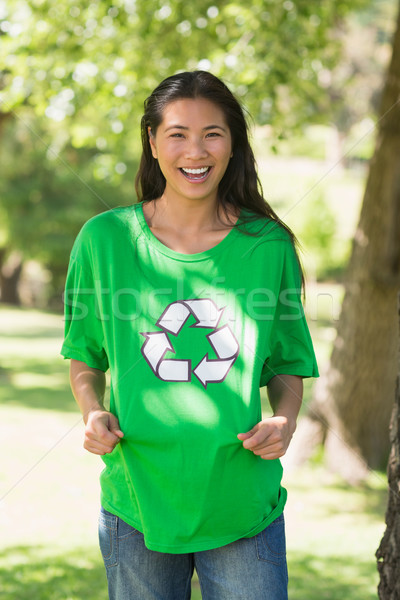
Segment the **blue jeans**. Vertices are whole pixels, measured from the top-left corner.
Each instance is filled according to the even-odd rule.
[[[145,548],[143,535],[119,518],[102,508],[99,520],[99,535],[100,547],[107,573],[109,596],[110,600],[189,600],[191,596],[191,579],[195,568],[197,572],[203,600],[287,600],[287,586],[288,582],[286,556],[284,517],[280,516],[264,530],[252,538],[245,538],[216,549],[184,554],[171,554],[152,551]]]

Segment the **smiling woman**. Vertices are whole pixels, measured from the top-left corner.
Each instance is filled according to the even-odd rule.
[[[302,378],[319,374],[300,299],[301,273],[292,234],[262,197],[243,111],[225,84],[208,72],[179,73],[163,81],[146,101],[142,127],[143,154],[136,182],[139,203],[104,213],[84,224],[72,251],[66,286],[66,330],[62,354],[71,360],[71,387],[85,419],[85,449],[102,456],[106,466],[101,476],[100,544],[108,577],[110,600],[189,600],[193,570],[197,570],[204,600],[287,600],[287,575],[283,510],[286,498],[279,458],[285,453],[295,428],[302,397]],[[266,384],[273,415],[262,420],[259,388]],[[110,411],[104,409],[105,371],[111,370]]]
[[[162,197],[158,200],[158,204],[179,202],[180,206],[187,201],[200,203],[207,215],[217,204],[218,187],[232,156],[232,142],[230,132],[223,113],[214,103],[202,98],[196,99],[183,99],[172,102],[165,108],[162,122],[154,134],[149,126],[149,140],[153,157],[157,160],[166,181],[165,189]]]

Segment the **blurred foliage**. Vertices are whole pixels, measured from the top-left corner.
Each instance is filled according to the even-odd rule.
[[[275,138],[288,139],[307,122],[332,123],[342,131],[346,131],[363,116],[371,114],[379,93],[382,64],[386,62],[396,0],[328,0],[321,2],[306,0],[254,0],[249,4],[231,0],[199,0],[195,4],[176,0],[94,0],[88,3],[81,0],[0,0],[0,39],[3,57],[0,66],[0,124],[2,177],[0,184],[0,248],[22,251],[25,257],[38,259],[53,273],[55,289],[59,288],[72,242],[78,228],[87,218],[104,209],[134,201],[133,181],[140,150],[139,124],[144,99],[161,79],[179,70],[200,68],[210,70],[223,78],[253,116],[257,124],[270,124]]]
[[[375,146],[375,133],[374,122],[370,118],[366,118],[355,124],[350,130],[344,141],[344,146],[343,151],[347,161],[368,161],[372,156]],[[374,135],[370,135],[372,131]]]
[[[225,78],[260,123],[275,123],[283,118],[290,127],[313,115],[320,99],[325,94],[319,73],[324,69],[331,70],[338,62],[342,40],[331,33],[339,27],[348,11],[368,5],[367,0],[327,0],[321,3],[304,0],[254,0],[249,4],[225,0],[200,0],[194,4],[176,0],[125,0],[84,2],[80,0],[54,2],[50,0],[13,0],[2,4],[2,44],[5,53],[2,100],[9,111],[24,103],[32,107],[37,115],[44,115],[68,127],[73,146],[81,146],[104,137],[113,150],[123,138],[122,131],[129,131],[140,113],[143,100],[162,78],[180,69],[206,68]]]
[[[327,126],[317,125],[313,125],[304,128],[302,131],[293,133],[290,138],[282,139],[274,145],[273,152],[279,156],[294,157],[304,156],[316,160],[324,160],[326,157],[326,148],[328,143],[328,139],[332,136],[331,128]]]
[[[390,60],[392,38],[396,21],[398,3],[390,0],[373,0],[363,9],[351,12],[343,25],[335,29],[335,37],[342,49],[342,59],[337,62],[330,72],[326,71],[320,72],[321,82],[327,92],[320,104],[321,115],[330,114],[331,122],[341,132],[347,134],[354,125],[364,118],[374,116],[378,111],[383,82],[384,72]]]
[[[301,239],[305,241],[307,248],[307,252],[313,256],[314,268],[314,274],[318,280],[322,280],[332,278],[340,278],[349,255],[350,251],[350,244],[339,243],[337,234],[338,224],[334,213],[323,195],[318,192],[307,201],[306,211],[303,212],[303,219],[298,225],[298,234]]]
[[[90,148],[74,148],[70,145],[65,146],[62,160],[58,157],[51,146],[46,147],[41,141],[46,134],[41,128],[41,122],[26,111],[22,119],[10,120],[4,126],[3,142],[0,152],[0,162],[8,178],[0,180],[0,235],[4,246],[21,250],[25,259],[34,258],[42,263],[52,274],[51,288],[48,292],[49,297],[58,295],[64,284],[66,263],[72,243],[84,221],[98,213],[123,203],[133,202],[132,183],[128,178],[115,172],[105,179],[97,177],[93,165],[97,152]],[[129,169],[135,171],[136,163]]]

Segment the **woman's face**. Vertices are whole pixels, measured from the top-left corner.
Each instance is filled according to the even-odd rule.
[[[231,134],[223,113],[214,103],[202,98],[197,99],[182,99],[171,102],[164,110],[163,119],[154,135],[149,131],[150,141],[153,157],[157,159],[161,170],[166,180],[165,197],[203,201],[208,200],[213,203],[217,201],[218,186],[225,172],[232,154],[232,143]]]

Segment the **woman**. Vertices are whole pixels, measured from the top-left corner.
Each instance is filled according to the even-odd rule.
[[[286,451],[295,428],[302,397],[302,377],[318,376],[313,349],[300,301],[301,273],[292,235],[262,197],[242,109],[225,84],[209,73],[198,71],[177,74],[164,80],[146,101],[142,125],[143,154],[136,182],[139,203],[100,214],[84,225],[72,250],[66,289],[66,333],[62,354],[71,360],[71,387],[85,419],[85,449],[102,456],[106,466],[101,476],[100,544],[107,573],[110,599],[117,600],[188,599],[194,567],[198,574],[204,600],[283,600],[288,597],[283,510],[287,494],[280,484],[282,471],[279,459]],[[262,420],[259,389],[266,384],[273,415]],[[105,371],[111,370],[111,395],[109,411],[104,407]]]

